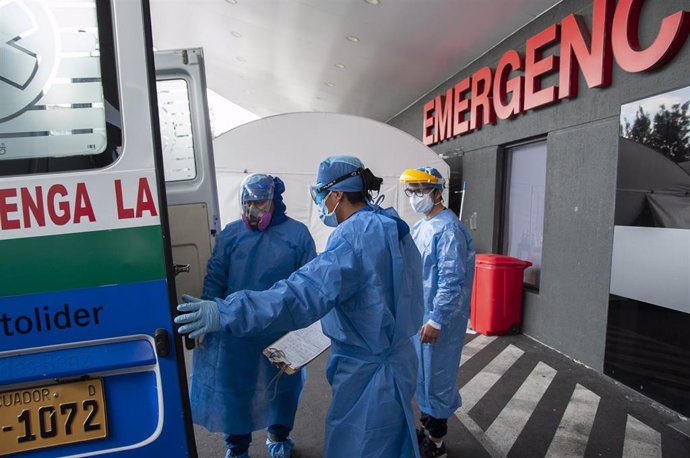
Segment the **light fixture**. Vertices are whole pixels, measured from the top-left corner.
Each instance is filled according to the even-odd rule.
[[[354,43],[358,43],[360,40],[357,36],[351,35],[346,37],[347,40]]]
[[[333,65],[337,68],[341,69],[345,69],[346,66],[344,64],[340,63],[336,63]]]
[[[380,4],[380,0],[364,0],[365,2],[366,3],[372,5],[378,5]]]
[[[237,56],[236,59],[237,60],[244,63],[245,62],[247,62],[247,59],[241,56]]]
[[[238,2],[238,0],[226,0],[227,3],[233,4],[237,4]]]
[[[325,84],[329,87],[334,87],[335,85],[335,83],[331,82],[326,82]]]
[[[233,31],[232,30],[231,35],[237,38],[241,38],[242,36],[241,32]]]

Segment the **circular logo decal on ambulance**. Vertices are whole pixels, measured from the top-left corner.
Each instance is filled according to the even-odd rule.
[[[7,121],[20,115],[35,104],[48,90],[54,79],[57,69],[60,40],[53,16],[43,3],[35,0],[0,0],[0,74],[0,123]]]

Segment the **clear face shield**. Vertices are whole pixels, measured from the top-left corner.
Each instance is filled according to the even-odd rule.
[[[445,180],[439,176],[438,171],[431,168],[423,168],[421,169],[406,169],[401,175],[400,179],[405,195],[409,198],[410,204],[413,210],[418,213],[425,214],[429,213],[435,206],[443,201],[441,193],[445,185]],[[440,193],[434,193],[437,189]]]
[[[272,207],[274,192],[274,185],[273,178],[267,175],[261,174],[253,174],[244,179],[240,187],[240,194],[239,198],[242,214],[242,220],[250,229],[262,231],[266,229],[270,224],[273,209]]]

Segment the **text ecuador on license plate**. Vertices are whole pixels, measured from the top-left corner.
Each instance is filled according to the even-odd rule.
[[[91,379],[83,381],[34,387],[10,391],[0,392],[0,455],[13,453],[103,438],[107,437],[106,409],[104,400],[103,381],[99,379]]]

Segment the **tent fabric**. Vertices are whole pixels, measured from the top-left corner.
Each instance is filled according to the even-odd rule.
[[[650,207],[657,227],[684,229],[690,229],[690,195],[673,195],[667,194],[651,193],[646,195],[647,201]]]
[[[621,136],[619,150],[615,225],[637,225],[640,220],[646,221],[645,215],[650,211],[655,227],[680,228],[688,229],[690,225],[690,197],[690,174],[683,168],[662,154],[649,147]]]
[[[283,196],[289,216],[307,225],[316,243],[317,251],[322,252],[332,229],[321,223],[309,193],[309,186],[315,183],[319,163],[328,156],[339,154],[357,156],[376,175],[384,179],[381,190],[385,197],[381,207],[393,207],[411,227],[420,217],[412,210],[399,182],[402,170],[424,166],[436,167],[445,177],[449,176],[449,166],[432,150],[410,135],[390,125],[366,118],[341,114],[308,112],[284,114],[260,119],[238,127],[214,139],[214,151],[221,222],[221,226],[240,216],[237,198],[241,181],[250,173],[265,173],[278,176],[284,181],[286,190]],[[448,191],[444,190],[444,200],[448,201]]]

